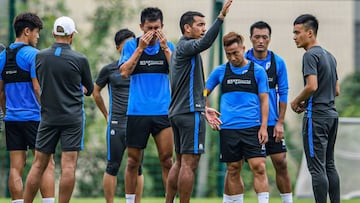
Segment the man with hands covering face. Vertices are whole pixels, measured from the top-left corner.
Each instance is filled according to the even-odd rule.
[[[150,133],[153,137],[158,151],[160,163],[162,168],[162,175],[164,187],[166,189],[166,180],[170,169],[172,165],[173,139],[172,132],[168,117],[168,110],[170,102],[170,88],[168,75],[169,71],[169,62],[171,53],[174,48],[173,43],[168,42],[162,30],[163,26],[163,15],[160,9],[152,7],[147,7],[141,13],[141,22],[140,27],[143,32],[142,36],[128,41],[125,43],[122,54],[119,61],[120,72],[123,77],[130,77],[130,83],[127,116],[128,116],[126,138],[126,143],[128,151],[128,158],[125,176],[125,183],[126,203],[134,203],[138,169],[141,163],[142,153],[146,146]]]

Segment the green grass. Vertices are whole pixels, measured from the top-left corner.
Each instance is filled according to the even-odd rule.
[[[105,200],[102,198],[72,198],[71,203],[105,203]],[[191,198],[191,203],[221,203],[222,199],[220,198],[193,198],[192,200]],[[164,198],[143,198],[142,203],[161,203],[165,202]],[[313,203],[314,201],[315,200],[309,199],[294,199],[294,203]],[[360,199],[354,199],[352,200],[342,200],[341,203],[359,203]],[[257,203],[257,199],[253,198],[246,198],[245,196],[244,202],[251,203]],[[274,203],[281,203],[281,202],[280,198],[275,198],[271,197],[269,202]],[[0,198],[0,203],[8,203],[12,201],[9,199],[4,198]],[[115,203],[125,202],[125,198],[119,198],[115,199]],[[35,199],[34,203],[42,203],[39,198]]]

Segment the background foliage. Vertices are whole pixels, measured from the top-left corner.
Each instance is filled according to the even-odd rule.
[[[141,8],[129,7],[125,4],[125,0],[100,0],[101,4],[88,19],[91,23],[92,27],[90,31],[86,33],[79,30],[79,34],[75,37],[72,47],[88,57],[94,79],[95,79],[98,71],[102,66],[118,58],[113,44],[106,44],[105,38],[113,38],[114,33],[119,29],[125,27],[124,23],[127,18],[135,17]],[[86,150],[80,154],[78,165],[75,196],[82,197],[96,197],[103,196],[102,179],[105,168],[106,162],[105,132],[106,124],[101,114],[97,111],[96,106],[92,98],[85,98],[85,104],[87,116],[86,135]],[[201,159],[206,159],[204,166],[198,170],[198,176],[206,171],[206,175],[205,188],[199,187],[195,187],[194,195],[210,197],[221,195],[225,166],[224,164],[219,164],[218,153],[219,144],[218,133],[214,131],[208,130],[207,141],[207,154]],[[157,155],[156,147],[151,137],[145,151],[144,166],[145,185],[144,196],[153,196],[164,197],[163,188],[161,182],[161,170]],[[341,85],[342,89],[341,97],[338,98],[337,105],[341,116],[360,116],[360,72],[354,74],[347,77]],[[53,38],[51,32],[54,20],[59,16],[64,15],[71,15],[63,0],[59,0],[54,4],[47,3],[43,0],[41,6],[35,7],[34,13],[37,9],[43,13],[42,18],[44,25],[38,45],[39,49],[48,48],[53,42]],[[288,150],[288,163],[293,185],[301,162],[302,148],[295,136],[295,132],[286,131],[286,135]],[[7,196],[9,195],[6,189],[8,168],[8,155],[5,150],[5,135],[0,135],[0,196]],[[244,181],[246,194],[249,196],[254,196],[252,185],[252,174],[247,164],[245,164],[242,175]],[[126,161],[126,157],[124,157],[118,177],[117,196],[124,196],[124,179],[123,175]],[[274,172],[270,160],[268,160],[267,169],[270,186],[270,191],[272,195],[277,195]],[[29,10],[29,5],[24,1],[18,1],[16,7],[17,13]],[[56,153],[55,158],[57,165],[57,169],[56,174],[58,179],[60,173],[59,168],[60,154]],[[25,174],[26,174],[32,161],[32,157],[30,154]],[[202,179],[200,178],[195,181],[197,185],[204,184]],[[109,48],[114,50],[112,53]]]

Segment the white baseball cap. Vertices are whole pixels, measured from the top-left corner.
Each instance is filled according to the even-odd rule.
[[[78,33],[76,29],[75,28],[75,24],[73,20],[70,17],[64,16],[57,18],[54,24],[53,31],[54,34],[60,36],[67,36],[72,34],[75,33],[73,32]]]

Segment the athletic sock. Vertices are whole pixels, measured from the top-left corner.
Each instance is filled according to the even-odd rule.
[[[223,194],[223,203],[243,203],[243,194],[231,195],[229,195]]]
[[[42,198],[42,202],[45,203],[54,203],[55,202],[55,198],[53,197],[50,197],[46,198]]]
[[[280,194],[282,202],[283,203],[293,203],[292,193],[282,193],[284,194]]]
[[[269,201],[269,192],[260,192],[262,193],[257,193],[258,201],[258,203],[268,203]]]
[[[24,201],[24,199],[19,199],[15,200],[12,200],[12,203],[23,203]]]
[[[126,203],[135,203],[135,194],[127,194],[125,195],[126,201]]]

